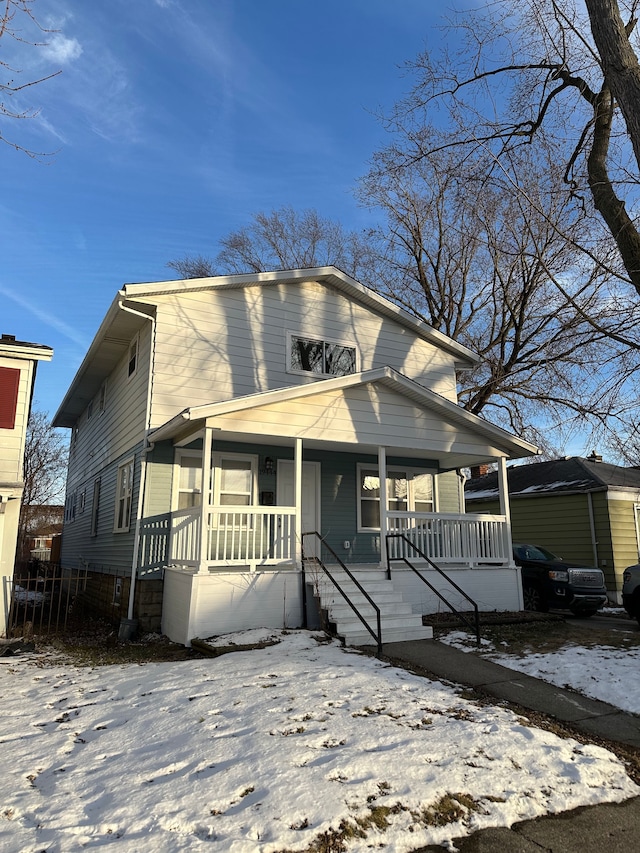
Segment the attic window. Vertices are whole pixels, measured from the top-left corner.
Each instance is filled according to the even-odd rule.
[[[337,342],[307,338],[291,335],[290,340],[290,370],[294,372],[309,373],[327,376],[341,376],[356,373],[356,348]]]

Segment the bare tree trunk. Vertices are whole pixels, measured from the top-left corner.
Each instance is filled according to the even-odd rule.
[[[637,163],[640,169],[640,65],[634,50],[629,41],[629,35],[635,27],[635,17],[625,26],[622,20],[617,0],[584,0],[590,18],[592,33],[601,61],[602,70],[607,84],[621,109],[633,147]]]

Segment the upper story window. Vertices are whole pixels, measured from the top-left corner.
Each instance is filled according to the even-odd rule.
[[[106,382],[104,382],[100,389],[98,401],[98,411],[101,413],[105,411],[106,403]]]
[[[131,343],[129,347],[128,360],[128,366],[127,371],[128,377],[131,377],[137,369],[139,341],[137,335]]]
[[[356,351],[355,347],[332,341],[310,338],[290,334],[289,359],[289,369],[294,372],[309,373],[326,376],[341,376],[356,373]]]

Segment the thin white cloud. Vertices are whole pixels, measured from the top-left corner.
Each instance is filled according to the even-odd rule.
[[[36,304],[16,294],[14,291],[4,287],[0,283],[0,295],[9,299],[34,316],[44,324],[49,327],[54,329],[66,338],[86,350],[88,346],[87,337],[80,334],[72,327],[61,321],[53,315],[52,310],[43,310]]]
[[[62,65],[66,65],[79,58],[83,51],[82,46],[76,38],[69,38],[61,33],[55,33],[42,48],[43,56],[57,64]]]

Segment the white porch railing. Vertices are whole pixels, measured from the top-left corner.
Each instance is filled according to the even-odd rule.
[[[205,554],[201,557],[202,540],[201,529],[201,508],[197,507],[173,512],[171,520],[170,563],[186,567],[247,565],[251,566],[290,563],[295,560],[295,507],[237,506],[209,506],[206,510],[207,524]]]
[[[172,514],[170,528],[170,564],[191,568],[272,565],[295,562],[295,507],[237,506],[210,506],[206,509],[207,527],[205,542],[205,552],[202,556],[201,507],[196,507],[177,511]],[[402,534],[439,566],[455,564],[473,566],[478,564],[509,565],[512,560],[507,522],[504,516],[481,514],[454,514],[390,512],[388,516],[388,533]],[[390,557],[417,560],[416,552],[401,539],[390,539]]]
[[[507,565],[512,562],[510,540],[506,518],[502,516],[485,514],[456,514],[388,512],[388,532],[403,535],[434,562],[440,566],[447,564],[467,564],[471,566],[481,563]],[[409,561],[417,559],[416,552],[399,537],[389,541],[390,555],[393,559],[406,557]]]

